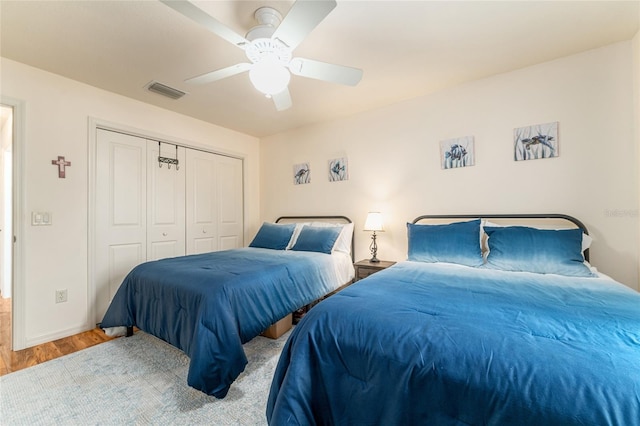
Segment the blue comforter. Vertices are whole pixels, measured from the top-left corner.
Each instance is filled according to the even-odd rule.
[[[183,350],[190,358],[188,385],[222,399],[227,393],[231,384],[244,369],[248,361],[241,345],[259,334],[273,323],[295,310],[325,295],[336,287],[336,276],[330,254],[270,250],[256,248],[238,249],[148,262],[137,266],[127,276],[114,297],[101,323],[102,328],[121,326],[135,326]]]
[[[618,283],[602,278],[567,278],[555,276],[485,270],[451,265],[403,262],[357,283],[314,307],[295,328],[283,350],[272,384],[267,407],[267,420],[273,425],[589,425],[640,425],[640,294]]]

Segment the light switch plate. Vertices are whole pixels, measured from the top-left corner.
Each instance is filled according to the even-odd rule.
[[[32,226],[47,226],[52,224],[52,216],[51,212],[32,212]]]

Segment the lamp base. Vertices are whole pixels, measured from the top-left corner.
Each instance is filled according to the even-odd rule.
[[[369,261],[371,263],[376,263],[381,262],[377,258],[377,248],[376,237],[376,233],[374,230],[372,236],[372,241],[370,246],[370,250],[372,257]]]

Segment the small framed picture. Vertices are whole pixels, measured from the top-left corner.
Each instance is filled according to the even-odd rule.
[[[474,136],[467,136],[463,137],[455,138],[440,141],[441,165],[442,169],[448,169],[472,166],[475,164],[474,145]]]
[[[295,185],[303,184],[307,184],[311,182],[310,171],[310,167],[308,162],[304,163],[297,164],[293,166],[293,176]]]
[[[329,161],[329,182],[345,181],[349,179],[348,170],[348,159],[345,157],[334,159]]]
[[[517,128],[514,129],[514,160],[517,161],[552,158],[559,156],[558,146],[559,142],[558,137],[558,122],[547,123]]]

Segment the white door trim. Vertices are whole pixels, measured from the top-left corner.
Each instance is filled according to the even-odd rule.
[[[25,224],[22,218],[26,208],[25,203],[24,184],[27,174],[25,164],[25,115],[26,107],[24,101],[2,95],[0,99],[0,103],[13,108],[13,142],[12,151],[13,159],[12,163],[13,171],[12,183],[13,187],[13,231],[14,239],[12,261],[13,265],[12,292],[12,350],[17,351],[25,348],[25,314],[26,310],[25,303],[26,294],[25,289],[25,257],[23,239],[26,234],[25,229]]]

